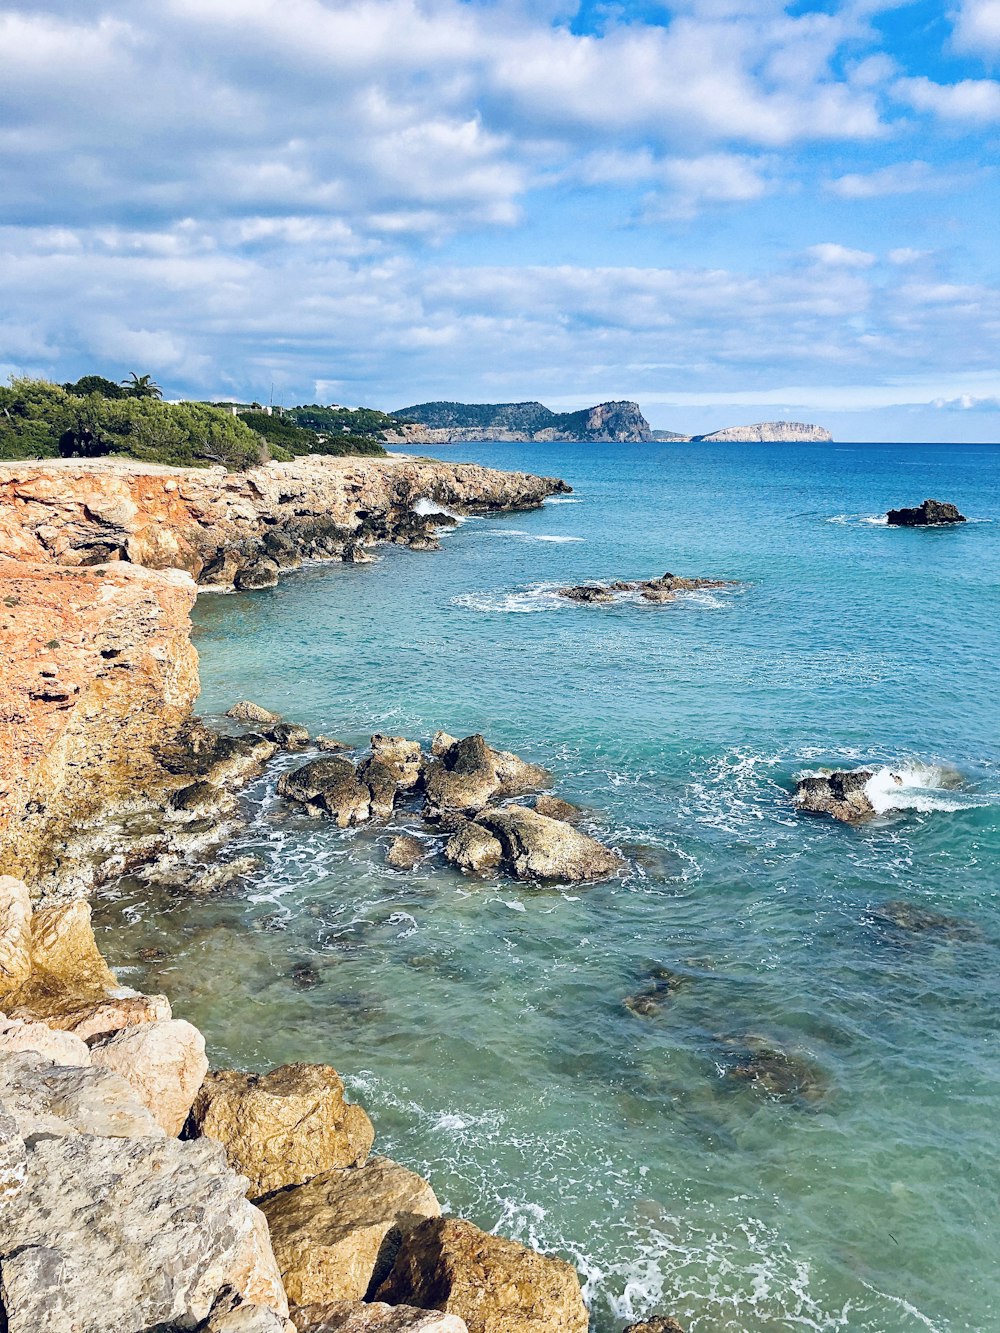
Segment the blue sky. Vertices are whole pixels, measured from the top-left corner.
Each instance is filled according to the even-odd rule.
[[[170,395],[264,397],[396,407],[432,397],[487,401],[535,398],[567,409],[609,398],[637,398],[654,425],[691,432],[780,416],[824,422],[842,439],[1000,440],[1000,0],[880,1],[683,0],[677,4],[519,3],[502,0],[132,0],[128,6],[55,0],[0,9],[0,298],[0,370],[70,379],[90,370],[152,372]]]

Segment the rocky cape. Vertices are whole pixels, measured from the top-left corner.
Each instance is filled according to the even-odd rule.
[[[814,424],[784,421],[770,421],[750,425],[730,427],[706,434],[687,436],[668,431],[653,431],[653,438],[666,442],[726,443],[831,443],[834,437],[826,428]]]
[[[500,404],[469,404],[454,402],[433,402],[416,405],[393,413],[401,422],[398,434],[385,433],[386,443],[527,442],[590,441],[629,443],[650,441],[653,434],[637,403],[629,401],[606,402],[577,412],[555,413],[538,401]]]

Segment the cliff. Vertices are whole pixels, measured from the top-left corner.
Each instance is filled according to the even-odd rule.
[[[51,894],[65,881],[75,893],[87,888],[87,834],[116,810],[142,809],[170,779],[160,755],[184,727],[198,692],[197,658],[188,633],[197,585],[266,587],[305,557],[356,560],[380,540],[433,547],[435,526],[448,516],[424,512],[420,500],[461,510],[505,510],[537,506],[551,492],[569,489],[556,479],[412,459],[317,458],[267,464],[244,473],[168,467],[122,459],[6,463],[0,466],[0,643],[5,667],[0,683],[0,873],[17,874]]]
[[[738,442],[804,442],[829,443],[834,439],[829,431],[819,425],[782,421],[774,421],[723,429],[716,432],[690,437],[695,442],[719,443]]]
[[[401,420],[397,436],[386,435],[387,442],[426,443],[478,442],[540,442],[588,440],[607,442],[642,442],[652,439],[652,432],[637,403],[626,401],[607,402],[572,413],[555,413],[538,401],[516,403],[488,404],[469,404],[454,402],[430,402],[399,410],[391,415]]]

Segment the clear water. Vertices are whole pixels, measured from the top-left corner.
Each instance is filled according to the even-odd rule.
[[[106,949],[135,984],[164,990],[207,1034],[215,1061],[262,1068],[293,1059],[332,1061],[375,1120],[382,1150],[428,1174],[449,1209],[577,1262],[599,1333],[658,1309],[676,1314],[692,1333],[845,1328],[873,1333],[1000,1328],[1000,1058],[1000,689],[1000,449],[957,446],[494,446],[438,452],[563,475],[577,492],[534,513],[464,522],[434,555],[386,549],[373,567],[311,567],[258,594],[200,598],[196,621],[207,715],[248,696],[312,727],[360,743],[374,729],[425,739],[441,726],[459,736],[474,730],[553,769],[559,793],[592,809],[591,828],[617,844],[643,844],[643,867],[622,881],[564,892],[466,880],[436,862],[402,875],[383,865],[388,830],[343,832],[280,807],[272,775],[250,793],[255,820],[245,842],[265,863],[242,895],[210,901],[152,897],[125,881],[100,906]],[[906,806],[859,830],[801,816],[788,803],[794,774],[821,762],[908,765]],[[552,586],[593,578],[647,577],[667,571],[742,579],[741,590],[661,605],[576,606],[551,597]],[[816,1101],[783,1101],[727,1076],[725,1040],[752,1034],[808,1058],[823,1074]],[[872,924],[868,907],[899,898],[965,919],[975,933],[909,935]],[[947,532],[890,530],[876,521],[888,505],[949,498],[978,521]],[[654,1017],[637,1017],[622,1004],[654,963],[681,973],[687,982]],[[164,948],[165,963],[142,963],[140,949]]]

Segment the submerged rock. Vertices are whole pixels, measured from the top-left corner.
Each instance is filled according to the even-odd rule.
[[[327,1170],[360,1165],[366,1160],[374,1139],[374,1130],[363,1108],[345,1101],[343,1083],[333,1068],[323,1065],[297,1064],[282,1066],[263,1075],[232,1070],[214,1071],[207,1075],[195,1099],[184,1130],[187,1138],[208,1137],[222,1144],[231,1166],[248,1178],[250,1198],[288,1186],[300,1184]]]
[[[576,1272],[566,1261],[543,1255],[509,1239],[483,1232],[468,1221],[456,1218],[433,1218],[410,1230],[404,1237],[390,1274],[374,1296],[391,1304],[426,1306],[463,1318],[470,1333],[587,1333],[589,1319]]]
[[[963,523],[967,521],[954,504],[930,499],[926,499],[920,506],[888,510],[887,521],[890,526],[937,526],[958,523]]]
[[[807,813],[826,814],[844,822],[858,823],[874,817],[876,811],[865,790],[867,784],[875,775],[874,769],[858,769],[849,771],[837,770],[798,778],[793,800],[798,807]],[[897,777],[897,782],[901,785],[903,780]]]
[[[374,1157],[364,1166],[327,1171],[301,1185],[291,1186],[259,1201],[268,1222],[273,1246],[289,1300],[297,1306],[341,1300],[360,1301],[387,1273],[400,1239],[425,1218],[439,1217],[441,1209],[430,1185],[419,1176],[386,1158]]]
[[[519,879],[567,882],[605,879],[619,873],[624,866],[617,853],[560,820],[551,819],[525,807],[510,806],[483,812],[476,821],[501,843],[503,866]]]
[[[727,1079],[736,1083],[749,1083],[775,1100],[812,1104],[819,1102],[829,1093],[829,1081],[824,1071],[809,1058],[774,1046],[765,1038],[750,1034],[742,1038],[722,1039],[722,1057]]]
[[[425,768],[424,783],[428,808],[432,811],[479,811],[491,801],[506,796],[515,796],[550,784],[552,775],[539,766],[526,762],[513,753],[493,750],[479,733],[457,741],[438,732],[431,751],[435,758]]]
[[[274,724],[280,722],[281,718],[279,714],[273,712],[251,701],[245,700],[240,700],[227,711],[226,716],[230,717],[239,721],[263,724]]]
[[[868,909],[867,918],[876,925],[918,935],[929,934],[955,939],[974,939],[980,933],[971,922],[902,900],[892,900]]]
[[[629,1325],[623,1333],[685,1333],[683,1328],[674,1318],[667,1316],[654,1316],[646,1320]]]
[[[396,869],[407,871],[414,869],[427,854],[428,848],[421,840],[409,835],[400,835],[394,839],[386,854],[387,864]]]
[[[623,1005],[637,1016],[650,1017],[657,1015],[689,981],[688,977],[661,966],[651,968],[648,974],[648,983],[640,990],[624,999]]]

